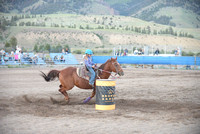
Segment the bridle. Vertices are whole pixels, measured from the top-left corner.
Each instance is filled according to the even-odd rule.
[[[118,70],[117,66],[119,66],[119,64],[116,60],[114,63],[111,63],[114,65],[116,72],[117,75],[119,72],[120,71],[123,69]]]
[[[120,69],[120,70],[116,67],[120,64],[117,62],[118,61],[112,63],[116,71],[114,76],[112,75],[112,71],[108,71],[101,69],[96,69],[102,72],[109,73],[110,73],[111,76],[115,78],[116,76],[119,72],[120,71],[123,69]],[[98,77],[100,78],[99,75]]]

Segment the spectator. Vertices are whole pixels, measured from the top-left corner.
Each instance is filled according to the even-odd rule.
[[[154,55],[158,55],[159,53],[159,49],[157,48],[154,54]]]
[[[66,62],[65,61],[63,54],[60,58],[61,63],[62,62]]]
[[[138,55],[138,52],[137,47],[134,51],[134,55]]]
[[[35,54],[32,59],[32,63],[35,64],[37,64],[38,60],[38,58],[37,54]]]
[[[141,54],[142,55],[144,55],[144,49],[142,49]]]
[[[59,59],[58,60],[58,55],[57,55],[55,56],[54,57],[54,61],[58,61]]]
[[[68,48],[66,48],[65,52],[66,56],[69,52]]]
[[[119,51],[115,54],[118,56],[120,55]]]
[[[13,61],[15,60],[15,56],[13,51],[11,51],[10,59]]]
[[[124,51],[123,56],[126,56],[127,54],[125,50]]]
[[[127,48],[125,50],[127,56],[128,52],[128,49]]]
[[[138,55],[142,55],[142,52],[140,48],[138,51]]]
[[[25,61],[26,60],[30,63],[32,63],[32,59],[29,55],[29,54],[25,57]]]
[[[62,52],[62,54],[65,54],[65,51],[63,47]]]
[[[20,50],[18,53],[18,61],[21,62],[22,54]]]
[[[42,56],[42,60],[46,61],[44,60],[46,60],[46,55],[43,51]]]
[[[179,49],[178,47],[175,51],[175,56],[179,56]]]
[[[4,57],[4,61],[7,62],[9,59],[8,55],[5,55]]]
[[[3,48],[0,52],[1,56],[5,56],[6,54],[4,49]]]
[[[19,60],[18,55],[16,52],[14,56],[15,56],[15,61],[18,61]]]

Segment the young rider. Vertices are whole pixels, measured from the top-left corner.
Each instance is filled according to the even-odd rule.
[[[89,79],[89,84],[92,86],[94,86],[95,76],[95,71],[92,69],[95,68],[96,64],[95,65],[92,61],[91,55],[93,54],[92,50],[88,49],[85,51],[86,56],[84,57],[84,61],[87,68],[91,74],[90,81]]]

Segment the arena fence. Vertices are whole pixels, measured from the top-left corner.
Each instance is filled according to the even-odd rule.
[[[195,65],[200,66],[200,57],[182,56],[118,56],[117,59],[120,64],[142,64],[165,65]],[[94,63],[104,63],[109,59],[112,57],[114,58],[117,56],[93,56],[92,58]]]

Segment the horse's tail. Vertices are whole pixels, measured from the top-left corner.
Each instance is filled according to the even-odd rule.
[[[56,70],[51,70],[47,75],[41,71],[39,72],[43,73],[40,75],[46,80],[44,81],[50,82],[48,81],[53,81],[57,76],[59,79],[59,75],[60,71]]]

